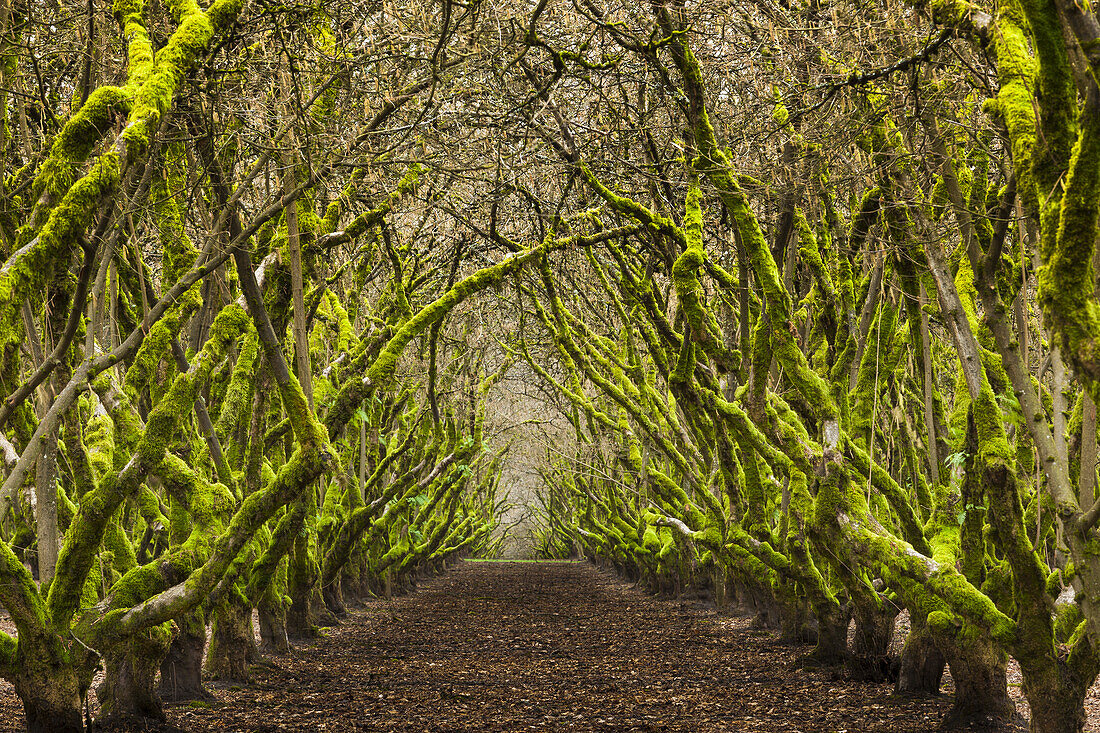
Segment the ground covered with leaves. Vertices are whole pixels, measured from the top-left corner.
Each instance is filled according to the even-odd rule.
[[[584,563],[465,563],[441,576],[422,582],[417,591],[390,601],[379,600],[356,612],[318,643],[254,668],[254,685],[215,689],[216,703],[170,707],[168,730],[201,731],[409,731],[528,730],[857,732],[902,733],[935,730],[951,705],[951,695],[920,699],[896,698],[888,685],[851,682],[842,670],[804,668],[799,662],[809,648],[778,644],[774,633],[751,628],[750,619],[719,614],[704,605],[652,597]],[[0,689],[0,732],[22,730],[22,708],[7,684]]]

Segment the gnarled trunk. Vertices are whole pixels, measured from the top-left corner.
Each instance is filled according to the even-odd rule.
[[[1059,674],[1049,675],[1048,679],[1036,678],[1036,675],[1024,674],[1024,692],[1031,708],[1030,733],[1079,733],[1084,730],[1086,719],[1083,701],[1088,688],[1087,681],[1074,680],[1070,677],[1071,673],[1060,664]]]
[[[105,654],[106,676],[95,692],[100,703],[100,717],[104,719],[125,718],[149,718],[157,720],[164,720],[163,704],[156,690],[156,675],[174,637],[174,633],[168,630],[166,625],[145,630],[108,649]]]
[[[83,694],[75,670],[54,669],[48,677],[28,674],[19,675],[13,682],[17,693],[23,701],[28,733],[84,733],[82,713]]]
[[[832,665],[844,663],[849,656],[847,645],[847,634],[850,618],[846,608],[835,608],[817,614],[817,631],[815,648],[810,654],[807,661],[821,665]]]
[[[196,612],[185,616],[176,621],[181,631],[173,641],[161,666],[159,693],[163,701],[175,702],[210,699],[211,695],[202,685],[202,667],[206,638],[205,620],[201,613]]]
[[[289,559],[288,578],[288,593],[292,600],[286,616],[286,634],[292,639],[310,639],[318,637],[318,632],[313,601],[313,589],[319,576],[315,559],[310,551],[310,537],[297,536]]]
[[[893,635],[898,609],[888,603],[884,603],[880,609],[866,603],[856,603],[854,609],[855,624],[852,647],[852,653],[849,665],[855,678],[879,682],[891,679],[897,675],[895,660],[890,654],[890,645]]]
[[[270,653],[287,653],[290,649],[286,620],[288,607],[281,592],[272,584],[257,605],[257,609],[259,621],[260,647],[263,652]]]
[[[972,725],[994,725],[1012,720],[1015,716],[1015,706],[1008,694],[1006,672],[1007,658],[1003,651],[987,639],[977,636],[955,643],[940,643],[955,683],[956,692],[954,704],[944,723],[944,728],[961,728]]]
[[[215,614],[211,643],[205,666],[207,674],[212,678],[225,681],[244,682],[249,681],[249,665],[255,661],[258,655],[252,628],[251,607],[239,598],[232,598],[219,605]]]
[[[323,587],[322,591],[324,603],[327,609],[338,618],[347,617],[347,608],[343,597],[342,578],[338,575],[331,583]]]
[[[925,622],[919,618],[919,614],[912,614],[911,619],[911,628],[901,652],[900,665],[895,691],[900,694],[938,694],[946,662],[943,655],[935,644],[933,637]]]

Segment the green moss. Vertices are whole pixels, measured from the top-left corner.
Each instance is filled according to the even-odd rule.
[[[231,343],[235,341],[251,324],[244,310],[236,304],[231,304],[220,311],[211,326],[208,340],[201,351],[194,359],[188,372],[177,377],[167,393],[150,415],[138,452],[144,464],[151,469],[160,465],[177,424],[194,409],[194,403],[199,394],[199,389]]]
[[[169,159],[173,164],[167,177],[155,177],[150,186],[150,198],[157,224],[162,252],[164,278],[166,282],[175,282],[193,266],[198,253],[185,231],[181,207],[177,198],[186,190],[186,180],[183,175],[185,170],[180,160],[184,155],[183,147],[173,143],[169,148]],[[185,297],[198,299],[197,284]]]
[[[125,375],[125,387],[127,396],[132,402],[137,401],[140,393],[156,379],[159,365],[164,357],[171,353],[170,344],[179,327],[178,310],[172,309],[166,316],[155,323],[144,340]]]
[[[256,358],[259,351],[259,338],[255,329],[250,329],[245,337],[232,372],[216,423],[216,430],[222,443],[233,456],[242,457],[245,438],[244,434],[251,411],[250,402],[253,390],[253,379]]]
[[[458,282],[443,295],[417,312],[394,334],[368,371],[366,377],[375,388],[388,383],[393,376],[398,358],[411,341],[422,334],[434,323],[445,316],[450,310],[470,296],[498,283],[506,277],[518,271],[528,263],[543,255],[551,242],[547,242],[538,248],[511,256],[496,264],[479,270]]]
[[[116,114],[128,112],[128,98],[125,90],[112,86],[102,86],[93,91],[79,111],[68,120],[55,138],[48,158],[42,165],[33,185],[34,196],[40,199],[40,205],[49,205],[64,196],[74,181],[79,164],[86,160],[103,135],[113,126]],[[41,215],[35,214],[37,220]]]
[[[193,64],[198,56],[209,44],[217,30],[222,30],[235,19],[243,4],[242,0],[217,0],[206,13],[194,0],[177,0],[168,4],[179,20],[179,25],[165,46],[158,51],[154,60],[151,53],[144,50],[145,29],[140,17],[132,11],[140,5],[131,0],[117,4],[115,10],[125,12],[126,29],[131,43],[131,67],[132,81],[138,86],[127,125],[122,134],[130,155],[145,155],[152,134],[159,125],[161,116],[170,108],[176,90],[184,74]],[[135,42],[139,45],[135,53]]]
[[[982,389],[974,402],[972,412],[976,430],[980,458],[984,461],[1000,460],[1010,465],[1014,458],[1014,452],[1009,445],[998,405],[988,381],[983,381]]]
[[[344,230],[344,234],[349,241],[353,241],[370,229],[379,224],[385,216],[391,212],[395,204],[400,201],[402,197],[416,190],[421,172],[419,165],[413,164],[399,183],[394,192],[390,194],[382,204],[374,209],[357,216]]]
[[[8,354],[21,343],[23,336],[21,308],[26,298],[39,299],[55,275],[57,266],[68,263],[73,252],[98,209],[99,203],[116,189],[119,181],[119,161],[116,153],[105,153],[91,168],[87,174],[69,188],[49,214],[37,237],[9,259],[0,270],[0,334],[0,354]]]
[[[927,621],[928,625],[933,631],[943,634],[952,634],[961,624],[961,620],[955,615],[945,611],[935,611],[927,615]]]

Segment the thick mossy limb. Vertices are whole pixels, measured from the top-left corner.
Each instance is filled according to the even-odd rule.
[[[987,380],[974,401],[973,417],[978,447],[976,462],[981,473],[982,488],[989,504],[989,520],[995,530],[995,540],[1012,570],[1013,592],[1018,608],[1017,621],[1021,632],[1013,651],[1027,674],[1051,674],[1049,660],[1054,641],[1054,630],[1052,624],[1053,600],[1047,592],[1047,578],[1050,572],[1033,547],[1023,522],[1023,509],[1013,468],[1014,453],[1008,443],[995,398]]]
[[[131,633],[151,625],[159,624],[193,608],[216,586],[238,554],[250,541],[252,537],[277,510],[297,498],[321,472],[322,464],[316,454],[300,449],[294,453],[270,485],[246,497],[223,533],[215,539],[204,562],[186,576],[186,581],[158,593],[134,608],[113,608],[121,613],[102,626],[102,633]],[[190,541],[199,537],[202,533],[192,533]],[[168,578],[163,576],[159,582],[164,583]]]
[[[996,97],[997,112],[1005,121],[1013,147],[1013,161],[1018,177],[1024,164],[1030,164],[1032,178],[1024,178],[1025,186],[1034,180],[1035,193],[1027,192],[1025,202],[1031,204],[1035,195],[1040,201],[1054,189],[1066,170],[1076,138],[1075,119],[1078,94],[1070,63],[1066,39],[1067,29],[1059,18],[1057,3],[1052,0],[1021,0],[1004,4],[997,18],[998,34],[994,42],[1001,90]],[[1036,146],[1030,155],[1017,157],[1017,148],[1028,144]],[[1036,117],[1038,125],[1029,130],[1022,125]],[[1028,41],[1036,53],[1033,61],[1028,54]],[[1042,100],[1040,105],[1031,104],[1032,97]],[[1026,25],[1019,16],[1021,9],[1026,19]],[[1035,128],[1043,132],[1036,136]]]
[[[37,212],[30,218],[40,226],[45,219],[45,213],[48,208],[66,194],[75,181],[78,168],[89,156],[104,134],[113,126],[116,114],[129,112],[129,99],[126,90],[113,86],[102,86],[93,91],[83,105],[62,127],[52,144],[49,155],[39,170],[32,188],[34,195],[38,200]]]
[[[680,305],[689,326],[691,339],[719,364],[724,371],[735,370],[738,361],[729,356],[719,337],[720,331],[713,315],[706,306],[703,287],[699,280],[699,271],[703,267],[706,257],[703,239],[703,213],[701,203],[702,194],[697,184],[693,182],[686,197],[683,230],[686,248],[673,264],[672,275]]]
[[[172,498],[186,509],[195,531],[216,532],[224,527],[236,504],[235,499],[230,491],[222,484],[209,484],[202,475],[194,471],[186,462],[169,452],[156,470]]]
[[[678,508],[677,513],[687,518],[693,531],[702,531],[706,526],[706,517],[695,505],[688,496],[684,489],[666,475],[651,464],[646,466],[647,475],[661,496],[672,506]]]
[[[854,556],[860,558],[884,576],[891,584],[935,597],[954,613],[980,628],[998,643],[1010,645],[1016,640],[1017,628],[1015,621],[998,610],[992,600],[972,585],[955,568],[953,559],[941,562],[920,553],[903,541],[892,538],[869,516],[862,493],[851,485],[844,473],[833,470],[820,485],[815,504],[815,523],[826,536],[845,545]],[[939,537],[930,544],[934,555],[939,551],[957,552],[957,542],[946,546]],[[924,602],[921,597],[906,598],[906,606],[919,608]]]
[[[170,345],[175,334],[179,332],[182,314],[177,306],[171,309],[165,316],[154,324],[146,336],[125,375],[124,384],[126,394],[130,401],[136,401],[140,393],[156,379],[158,368],[163,358],[170,354]]]
[[[100,157],[80,180],[68,187],[60,200],[50,211],[37,236],[10,257],[0,269],[0,356],[6,365],[10,363],[23,339],[22,305],[27,298],[36,298],[46,291],[60,263],[67,263],[99,207],[100,202],[115,191],[120,181],[119,159],[116,153],[106,153]]]
[[[46,607],[30,572],[13,552],[7,542],[0,542],[0,601],[8,612],[21,637],[32,638],[41,636],[47,627],[47,618]]]
[[[131,70],[141,74],[134,80],[138,85],[128,123],[122,134],[131,154],[143,155],[147,149],[153,132],[171,105],[180,81],[218,32],[225,30],[235,20],[243,5],[242,0],[217,0],[205,11],[193,0],[173,0],[167,5],[180,22],[167,44],[154,55],[130,57],[132,62],[137,61],[137,68]],[[133,9],[141,4],[131,0],[117,4],[116,12],[130,11],[120,21],[127,21],[133,35],[143,33],[145,28],[140,22],[140,15],[134,18]]]
[[[81,503],[80,510],[60,554],[56,579],[51,586],[48,600],[52,622],[65,629],[79,602],[79,595],[108,521],[120,503],[136,491],[145,472],[157,469],[163,461],[170,441],[181,420],[191,413],[198,390],[228,347],[248,325],[248,317],[240,307],[232,304],[221,311],[212,325],[209,339],[192,363],[189,371],[177,377],[169,391],[150,414],[144,433],[134,456],[121,473],[108,475]]]
[[[229,454],[239,457],[243,456],[245,436],[251,414],[249,406],[253,391],[255,363],[259,348],[258,334],[252,328],[244,340],[233,369],[215,426],[219,438]]]
[[[1044,216],[1042,252],[1045,265],[1039,272],[1039,301],[1070,361],[1094,401],[1100,399],[1100,308],[1093,294],[1094,273],[1091,264],[1097,232],[1097,200],[1100,192],[1100,104],[1088,104],[1082,109],[1080,122],[1081,132],[1073,152],[1065,182],[1065,191],[1060,202],[1056,235],[1047,231],[1053,215]]]
[[[797,332],[792,320],[790,297],[782,283],[777,266],[757,219],[740,184],[729,159],[719,146],[702,98],[704,86],[700,65],[682,36],[677,36],[678,51],[677,62],[681,72],[688,81],[689,96],[695,95],[692,124],[701,154],[694,166],[709,179],[735,220],[755,275],[765,295],[768,317],[772,324],[772,348],[776,357],[784,367],[787,377],[801,393],[808,404],[824,418],[837,417],[838,410],[827,382],[811,368],[797,342]]]
[[[929,554],[930,550],[916,512],[907,493],[876,460],[871,466],[868,454],[859,446],[846,439],[844,445],[844,449],[855,470],[862,476],[870,475],[872,484],[876,490],[882,494],[898,517],[903,538],[919,552]]]

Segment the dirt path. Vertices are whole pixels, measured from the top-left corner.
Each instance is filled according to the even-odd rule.
[[[187,731],[466,730],[821,731],[927,731],[933,729],[950,701],[894,701],[883,686],[849,684],[827,671],[790,670],[794,660],[807,649],[776,645],[773,634],[748,629],[748,620],[721,618],[712,611],[649,597],[583,563],[465,563],[449,574],[424,582],[417,592],[354,615],[317,646],[274,661],[274,668],[258,669],[253,687],[217,692],[222,703],[210,709],[175,708],[170,721]]]
[[[952,701],[949,695],[929,700],[893,699],[888,686],[849,682],[841,671],[796,669],[795,662],[808,648],[779,645],[773,633],[751,629],[749,619],[723,616],[699,606],[651,597],[583,563],[466,563],[442,576],[424,581],[415,593],[358,610],[319,643],[255,668],[253,686],[215,689],[217,701],[209,707],[180,706],[169,709],[169,727],[138,730],[233,731],[741,731],[823,733],[912,733],[934,730]],[[18,701],[7,685],[0,689],[0,733],[22,729]]]

